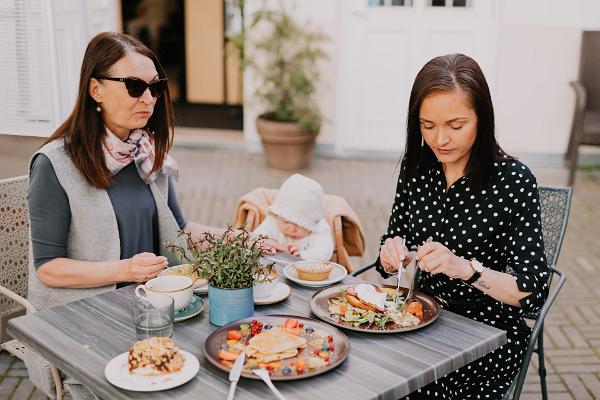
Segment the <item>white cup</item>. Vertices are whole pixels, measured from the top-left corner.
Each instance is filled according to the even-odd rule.
[[[143,285],[136,286],[135,293],[138,298],[146,298],[152,305],[156,307],[154,303],[157,296],[154,295],[167,295],[173,298],[175,312],[182,309],[189,305],[193,295],[193,281],[191,278],[184,276],[173,276],[162,276],[151,279]],[[140,294],[142,290],[145,294]]]
[[[269,281],[264,281],[259,283],[255,283],[253,287],[253,294],[254,298],[259,299],[265,298],[269,297],[273,293],[277,286],[279,282],[279,273],[275,270],[272,271],[277,276]]]

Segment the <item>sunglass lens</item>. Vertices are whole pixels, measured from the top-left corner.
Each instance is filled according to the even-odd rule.
[[[160,80],[162,81],[157,81],[149,85],[149,88],[152,96],[157,98],[161,96],[163,93],[165,89],[165,81]]]
[[[125,82],[128,92],[128,94],[132,97],[138,98],[138,97],[142,96],[144,92],[148,86],[145,81],[135,78],[130,78]]]

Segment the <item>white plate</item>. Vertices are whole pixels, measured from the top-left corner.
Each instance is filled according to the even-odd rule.
[[[113,385],[126,390],[144,392],[161,391],[179,386],[189,381],[196,376],[199,370],[199,361],[195,356],[183,350],[179,350],[181,354],[185,356],[185,362],[181,370],[174,373],[158,376],[142,376],[129,373],[128,366],[128,352],[123,353],[113,358],[105,367],[105,377]]]
[[[284,275],[289,279],[301,285],[312,287],[319,287],[328,286],[338,282],[344,279],[348,275],[346,268],[336,263],[330,262],[334,267],[330,273],[329,278],[321,281],[309,281],[300,279],[295,268],[294,269],[294,264],[307,263],[317,263],[322,261],[313,261],[308,260],[304,261],[299,261],[299,262],[290,264],[284,268]]]
[[[290,286],[282,282],[278,282],[273,292],[270,296],[262,298],[254,298],[254,303],[257,305],[262,305],[273,304],[284,300],[288,298],[291,294],[291,290]]]

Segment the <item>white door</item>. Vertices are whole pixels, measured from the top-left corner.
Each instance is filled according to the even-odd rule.
[[[477,59],[492,87],[494,73],[493,68],[495,45],[495,31],[494,0],[344,0],[341,6],[341,46],[337,85],[338,91],[336,150],[340,152],[366,150],[400,152],[404,149],[407,106],[413,81],[418,71],[427,61],[436,56],[452,53],[463,53]]]

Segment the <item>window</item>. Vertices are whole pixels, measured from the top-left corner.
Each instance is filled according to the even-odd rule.
[[[430,0],[429,6],[432,7],[470,7],[471,5],[471,1],[473,0]]]
[[[411,7],[412,5],[412,0],[368,0],[368,5],[371,7],[392,6]]]

